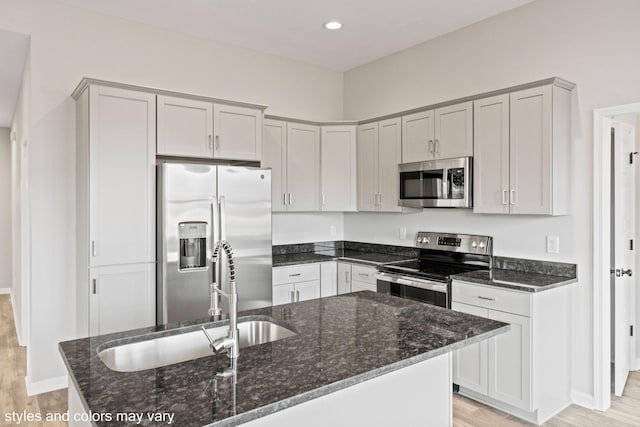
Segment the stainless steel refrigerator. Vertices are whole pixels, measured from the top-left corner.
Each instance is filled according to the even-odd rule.
[[[231,244],[235,258],[239,311],[272,305],[271,169],[231,166],[221,166],[191,163],[160,163],[158,167],[158,223],[157,324],[207,317],[210,304],[210,282],[218,279],[223,291],[228,292],[229,279],[226,261],[222,256],[214,266],[211,257],[215,243],[219,240],[226,240]],[[220,302],[224,313],[228,313],[228,302],[223,297]]]

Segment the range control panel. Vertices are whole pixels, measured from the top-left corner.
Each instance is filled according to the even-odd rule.
[[[447,251],[487,255],[492,255],[492,236],[485,236],[445,233],[429,232],[418,232],[416,240],[416,247],[422,249],[426,249]]]

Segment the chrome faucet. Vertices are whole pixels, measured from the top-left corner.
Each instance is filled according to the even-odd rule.
[[[210,315],[217,316],[221,314],[218,295],[221,295],[227,298],[229,303],[229,328],[227,336],[219,339],[213,340],[207,332],[204,326],[201,327],[203,331],[210,343],[211,349],[216,353],[226,349],[229,358],[236,359],[239,354],[239,333],[237,325],[237,301],[238,301],[233,251],[230,245],[227,241],[221,240],[216,243],[212,258],[216,260],[221,249],[227,257],[230,281],[229,294],[221,290],[218,283],[212,282],[210,287],[211,297],[211,306],[208,312]]]

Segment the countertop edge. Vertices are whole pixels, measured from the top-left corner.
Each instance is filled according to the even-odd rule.
[[[354,258],[338,256],[323,255],[319,255],[318,259],[299,260],[281,263],[273,263],[272,267],[276,268],[303,264],[309,264],[326,262],[337,261],[342,261],[359,264],[366,265],[374,267],[380,265],[387,264],[384,262],[378,262],[374,261],[362,260]]]
[[[513,282],[497,282],[493,280],[486,280],[475,278],[471,278],[463,274],[459,275],[452,275],[451,278],[455,280],[493,287],[515,290],[531,293],[538,293],[576,283],[578,282],[578,278],[567,278],[565,280],[550,284],[537,286],[527,285],[523,283],[521,284]]]
[[[300,394],[281,401],[275,402],[214,423],[208,424],[204,427],[227,427],[234,426],[264,417],[303,403],[358,384],[366,381],[398,370],[437,357],[507,332],[511,329],[511,325],[507,324],[501,327],[431,351],[403,360],[329,384],[320,387]]]

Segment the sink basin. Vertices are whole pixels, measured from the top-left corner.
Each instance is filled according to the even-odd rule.
[[[198,325],[197,327],[185,328],[174,334],[155,337],[159,334],[152,334],[146,340],[144,336],[135,342],[130,342],[131,338],[120,344],[118,340],[106,343],[98,347],[98,356],[107,367],[115,371],[124,372],[131,372],[156,368],[212,355],[208,340]],[[294,331],[273,321],[269,318],[256,320],[239,318],[238,325],[240,339],[239,346],[243,348],[275,341],[296,335]],[[228,324],[222,325],[218,324],[205,326],[213,340],[226,336],[228,331]]]

